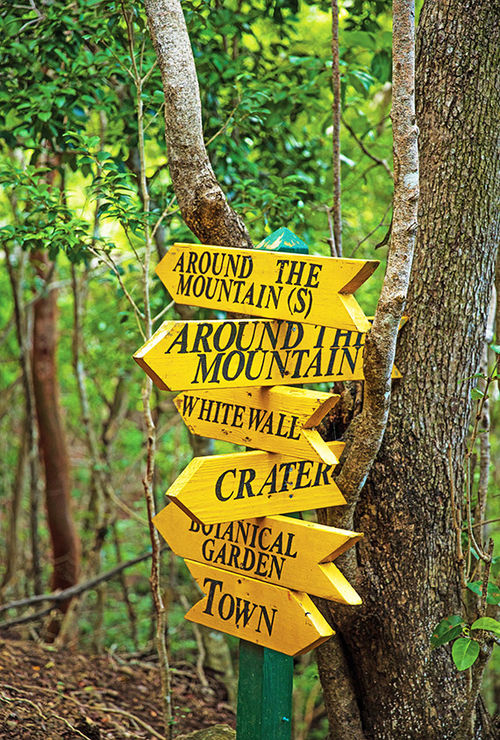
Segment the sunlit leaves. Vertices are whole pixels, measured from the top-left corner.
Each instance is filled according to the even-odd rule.
[[[459,671],[465,670],[473,665],[479,655],[480,649],[479,643],[472,639],[467,637],[459,637],[454,643],[452,649],[452,655],[454,663]]]

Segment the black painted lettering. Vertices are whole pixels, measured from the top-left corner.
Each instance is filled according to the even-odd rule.
[[[211,562],[214,554],[215,548],[215,539],[207,539],[203,541],[201,549],[202,556],[206,561]]]
[[[165,350],[165,354],[169,354],[173,347],[180,344],[180,349],[178,350],[178,354],[182,354],[187,353],[188,324],[186,322],[179,333],[172,342],[169,347]]]
[[[274,308],[277,310],[282,291],[282,286],[280,286],[277,294],[275,286],[268,286],[268,296],[266,304],[266,308],[269,308],[270,301],[272,300],[274,304]]]
[[[174,272],[178,270],[178,269],[182,272],[184,272],[184,252],[181,252],[179,257],[173,269]]]
[[[313,288],[317,288],[319,285],[319,281],[318,279],[319,273],[322,269],[322,265],[317,263],[309,263],[308,268],[309,266],[309,273],[304,287]]]
[[[249,430],[254,429],[256,432],[260,425],[266,413],[265,409],[261,409],[249,407],[249,411],[248,426]]]
[[[240,563],[240,568],[246,571],[250,571],[254,568],[255,562],[255,551],[248,547],[245,547],[243,558]]]
[[[229,500],[234,493],[234,489],[226,495],[223,494],[222,489],[222,485],[226,476],[229,475],[233,475],[234,478],[236,478],[236,469],[231,469],[223,472],[219,477],[216,482],[215,487],[215,492],[216,496],[219,500],[224,502]]]
[[[238,428],[242,428],[243,424],[242,418],[245,407],[240,405],[236,405],[234,411],[233,420],[231,426]]]
[[[272,469],[268,474],[266,478],[259,491],[259,495],[264,494],[268,495],[268,496],[277,492],[277,465],[273,465]],[[269,488],[269,490],[265,491],[266,488]]]
[[[220,599],[218,606],[218,611],[219,615],[223,620],[227,621],[233,616],[235,608],[235,600],[231,594],[225,592]],[[224,615],[224,608],[227,603],[228,607]]]
[[[343,349],[343,355],[340,364],[338,373],[341,374],[344,361],[346,359],[352,373],[354,372],[360,348],[356,348],[354,358],[351,353],[352,349],[346,346]]]
[[[237,326],[238,333],[235,342],[236,349],[243,351],[249,350],[252,345],[259,322],[240,321]],[[247,341],[244,347],[243,338],[246,333],[247,337]]]
[[[235,624],[237,628],[242,618],[243,620],[243,627],[246,627],[253,615],[257,606],[254,602],[251,604],[248,600],[237,597],[236,600],[236,609]],[[250,611],[250,605],[252,608]]]
[[[222,372],[223,378],[227,381],[233,381],[237,379],[243,371],[245,364],[245,357],[244,353],[238,350],[230,351],[225,358],[222,368]],[[232,359],[236,359],[237,364],[231,368]]]
[[[288,435],[288,438],[292,440],[298,440],[300,437],[300,431],[294,436],[296,426],[299,420],[299,417],[295,415],[291,415],[291,423]]]
[[[265,543],[265,537],[266,533],[270,535],[272,531],[270,527],[263,527],[259,529],[258,538],[258,546],[260,549],[265,551],[269,549],[269,545]]]
[[[269,556],[267,553],[259,552],[257,557],[257,561],[254,573],[257,577],[258,576],[262,577],[267,575],[267,561],[269,560]]]
[[[246,545],[247,543],[250,524],[248,522],[238,521],[237,523],[236,521],[237,531],[235,539],[238,543],[241,539]]]
[[[289,264],[289,260],[281,259],[277,260],[278,272],[278,276],[276,280],[277,283],[280,284],[283,282],[282,277],[285,266]]]
[[[208,582],[209,584],[209,590],[207,596],[207,601],[205,606],[204,613],[208,614],[213,616],[212,607],[217,588],[218,588],[222,591],[223,582],[208,577],[204,579],[203,587],[205,587]]]
[[[266,607],[262,605],[259,605],[261,612],[259,619],[257,630],[255,631],[260,632],[262,618],[264,618],[269,636],[271,637],[274,625],[274,621],[277,611],[276,607],[272,609],[272,616],[270,618]]]
[[[309,476],[313,463],[310,461],[305,461],[303,460],[298,463],[298,468],[295,489],[307,488],[311,486],[311,482]],[[302,482],[304,478],[305,482]]]
[[[230,567],[239,568],[238,561],[238,557],[240,556],[241,550],[238,544],[232,544],[230,548],[229,556],[226,565]]]
[[[303,338],[304,332],[303,325],[298,323],[292,322],[287,322],[287,327],[284,340],[281,349],[286,350],[290,350],[295,348],[299,345]]]
[[[279,581],[281,578],[283,569],[285,562],[285,558],[281,556],[279,559],[274,553],[271,557],[271,561],[269,570],[268,575],[269,578],[272,578],[273,570],[276,572],[276,577]]]
[[[287,438],[288,436],[288,432],[283,432],[283,425],[286,419],[287,415],[281,412],[279,414],[279,419],[278,426],[275,433],[276,435],[283,438]]]
[[[198,354],[198,364],[194,378],[192,382],[194,384],[198,383],[198,375],[201,374],[201,382],[206,382],[211,372],[212,376],[208,383],[218,383],[220,382],[218,378],[223,355],[223,353],[218,353],[213,360],[211,365],[207,369],[207,356],[204,354]]]
[[[210,348],[207,340],[213,331],[213,325],[205,322],[201,322],[196,326],[197,330],[191,351],[194,353],[203,352],[209,353],[211,348]],[[202,344],[202,348],[200,351],[200,342]]]
[[[300,349],[292,351],[292,358],[298,357],[292,374],[292,378],[302,377],[301,370],[302,361],[304,357],[309,357],[310,350],[306,349]]]
[[[254,480],[256,476],[256,471],[250,468],[240,470],[240,479],[238,491],[235,499],[240,499],[244,497],[245,493],[249,497],[254,497],[255,495],[253,492],[251,484]]]
[[[207,251],[203,251],[199,257],[198,266],[199,272],[203,274],[207,273],[210,268],[211,264],[211,254]]]
[[[220,324],[214,333],[213,340],[213,345],[216,351],[221,352],[227,351],[233,344],[235,340],[237,332],[236,325],[233,321],[227,321]],[[224,341],[222,336],[225,330],[229,329],[229,333]]]
[[[194,280],[192,288],[194,296],[198,297],[202,296],[205,291],[206,281],[205,277],[202,275],[198,275]]]
[[[187,276],[183,273],[179,274],[179,279],[177,287],[177,293],[181,295],[190,296],[191,285],[193,277],[192,275]]]
[[[297,552],[296,550],[293,554],[291,551],[293,540],[295,536],[295,534],[291,532],[287,532],[287,542],[285,554],[286,557],[296,558],[297,556]]]
[[[328,474],[332,471],[333,467],[334,466],[323,463],[317,463],[318,467],[317,468],[315,479],[313,485],[315,487],[319,485],[329,485],[330,482],[328,478]],[[321,477],[323,481],[321,484]]]
[[[190,252],[189,255],[188,261],[187,272],[189,273],[191,272],[196,273],[196,266],[197,258],[198,256],[196,252]]]
[[[293,462],[288,462],[280,464],[280,471],[284,469],[282,483],[280,490],[280,492],[287,491],[289,487],[293,488],[293,484],[289,480],[291,474],[295,467],[296,467],[297,463],[296,461],[291,461]]]
[[[214,401],[204,398],[201,401],[201,405],[199,411],[198,419],[203,420],[204,413],[206,416],[205,421],[210,422],[210,415]]]
[[[241,303],[244,304],[246,303],[250,305],[253,305],[254,284],[252,283],[245,294],[241,300]]]
[[[321,369],[322,351],[323,350],[319,349],[309,364],[304,372],[304,377],[309,377],[312,373],[315,378],[321,376]]]
[[[183,405],[182,410],[182,416],[190,416],[193,412],[193,411],[197,404],[200,399],[197,397],[184,394],[182,398]]]
[[[281,354],[275,350],[271,350],[271,360],[268,374],[266,379],[270,379],[272,377],[273,365],[276,364],[278,368],[281,377],[283,378],[289,374],[286,370],[287,365],[290,353],[290,351],[286,350],[286,356],[284,362]]]
[[[253,260],[251,255],[245,256],[242,257],[242,262],[239,275],[240,279],[246,279],[250,275],[253,270]]]
[[[213,562],[218,564],[225,565],[226,563],[226,544],[223,544],[220,549],[216,556],[213,560]]]

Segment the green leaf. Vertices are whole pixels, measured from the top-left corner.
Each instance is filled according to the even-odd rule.
[[[479,643],[470,638],[460,637],[455,642],[452,649],[452,657],[457,669],[461,671],[466,669],[473,665],[479,654],[480,650]]]
[[[471,391],[471,398],[475,400],[476,400],[480,399],[484,397],[484,392],[481,390],[477,388],[473,388]]]
[[[489,582],[487,588],[487,594],[486,603],[489,604],[496,605],[500,604],[500,588],[496,584]],[[467,583],[467,588],[480,597],[482,586],[482,581],[476,581]]]
[[[462,617],[458,615],[453,615],[439,622],[432,635],[431,640],[431,647],[434,648],[438,647],[447,643],[459,636],[462,632],[464,621]]]
[[[500,635],[500,621],[493,618],[487,617],[483,617],[478,619],[471,625],[471,629],[480,629],[489,631],[493,632],[498,635]]]
[[[491,350],[497,354],[500,354],[500,345],[492,344],[491,343],[490,348]]]

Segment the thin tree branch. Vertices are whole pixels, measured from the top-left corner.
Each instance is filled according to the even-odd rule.
[[[78,595],[97,586],[102,582],[109,581],[124,570],[150,558],[152,553],[149,551],[118,565],[113,568],[86,581],[63,590],[51,593],[35,595],[27,598],[10,602],[0,606],[0,613],[11,609],[25,607],[49,601],[53,603],[66,600]],[[0,628],[4,628],[11,625],[11,623],[1,623]],[[30,618],[36,618],[34,614]]]
[[[377,157],[370,152],[364,144],[344,118],[342,118],[342,123],[347,130],[354,139],[357,144],[364,154],[370,158],[374,162],[378,165],[383,167],[386,171],[389,176],[393,181],[394,177],[393,173],[388,164],[386,160]]]
[[[341,175],[340,142],[341,100],[340,68],[339,61],[339,13],[338,0],[331,0],[332,26],[332,89],[333,93],[332,112],[333,123],[332,128],[332,163],[333,185],[333,203],[331,211],[333,219],[333,231],[334,245],[331,245],[331,252],[333,257],[342,257],[342,235],[341,212]]]
[[[414,0],[393,0],[393,107],[391,116],[393,121],[393,145],[395,168],[393,211],[393,231],[384,282],[372,327],[366,338],[364,354],[365,393],[363,411],[351,424],[345,452],[345,460],[336,481],[348,501],[348,505],[341,516],[342,526],[352,525],[353,515],[361,490],[382,442],[389,412],[392,371],[398,330],[406,299],[416,237],[418,193],[418,166],[417,129],[415,121],[414,84]],[[354,568],[354,560],[350,556],[350,569]],[[331,521],[331,512],[326,519]]]

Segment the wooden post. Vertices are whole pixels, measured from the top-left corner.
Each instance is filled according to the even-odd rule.
[[[237,717],[237,740],[291,740],[292,720],[293,657],[257,645],[240,639],[239,650],[239,667]],[[261,242],[256,249],[262,249],[299,254],[308,254],[308,248],[306,244],[287,229],[280,229]]]

